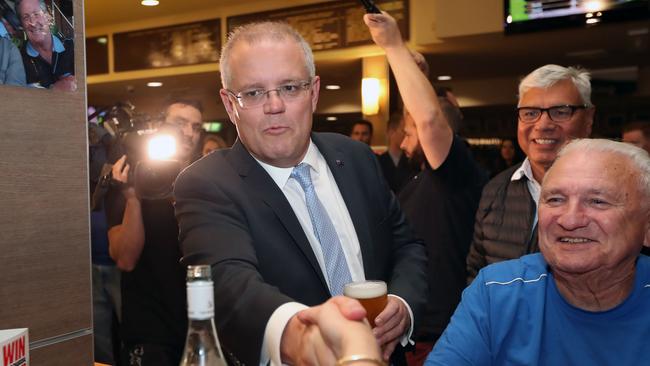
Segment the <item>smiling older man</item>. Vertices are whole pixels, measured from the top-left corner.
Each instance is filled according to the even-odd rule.
[[[28,41],[20,48],[26,75],[26,81],[29,86],[43,88],[48,88],[65,91],[73,91],[77,89],[74,67],[74,44],[72,39],[61,39],[51,33],[51,28],[54,23],[43,0],[16,0],[16,9]]]
[[[650,314],[647,310],[650,303],[650,258],[639,254],[642,246],[650,246],[650,157],[642,149],[614,141],[585,139],[572,142],[563,149],[544,179],[539,204],[539,241],[541,252],[484,268],[463,295],[463,299],[445,332],[428,359],[427,365],[634,365],[647,364],[647,356],[650,352]]]
[[[537,251],[537,218],[535,208],[539,198],[540,184],[547,170],[553,162],[559,149],[572,139],[588,137],[591,131],[595,109],[590,100],[591,90],[589,73],[583,69],[550,64],[543,66],[533,71],[522,80],[519,86],[519,99],[517,111],[518,123],[518,142],[526,157],[523,163],[518,164],[494,177],[484,188],[476,215],[474,235],[467,260],[468,280],[472,280],[480,269],[492,263],[520,257]]]

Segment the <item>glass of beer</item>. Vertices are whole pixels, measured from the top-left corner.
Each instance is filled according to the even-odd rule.
[[[351,298],[357,299],[365,309],[367,313],[366,317],[373,329],[375,326],[375,319],[383,310],[387,304],[387,284],[383,281],[368,281],[353,282],[346,284],[344,288],[344,295]]]

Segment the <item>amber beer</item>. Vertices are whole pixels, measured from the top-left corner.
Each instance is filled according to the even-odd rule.
[[[358,300],[365,309],[367,313],[366,317],[373,329],[375,326],[375,319],[387,305],[387,284],[383,281],[363,281],[346,284],[344,288],[344,295]]]

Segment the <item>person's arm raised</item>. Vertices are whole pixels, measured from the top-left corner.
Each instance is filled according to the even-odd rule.
[[[431,84],[418,65],[425,63],[424,58],[418,53],[410,51],[404,42],[394,19],[384,11],[382,14],[366,14],[363,19],[369,29],[375,43],[385,51],[389,63],[393,72],[406,109],[413,119],[415,123],[419,140],[429,165],[434,169],[438,168],[447,158],[453,139],[453,132],[439,105],[436,93]]]

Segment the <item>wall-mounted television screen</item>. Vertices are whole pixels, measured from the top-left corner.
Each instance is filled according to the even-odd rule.
[[[504,26],[506,34],[513,33],[534,31],[576,26],[589,26],[597,24],[626,20],[645,19],[650,18],[650,0],[504,0]]]

